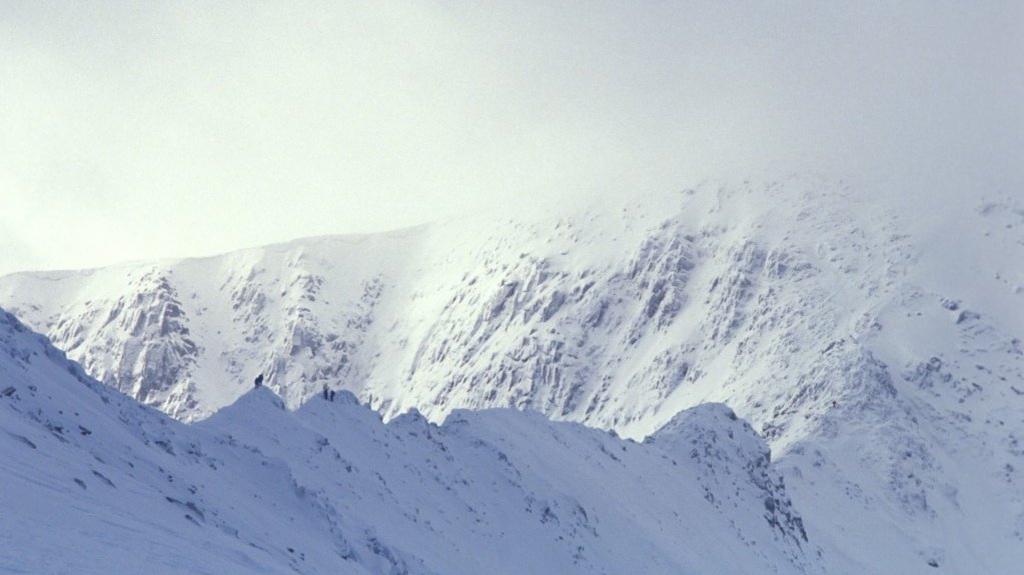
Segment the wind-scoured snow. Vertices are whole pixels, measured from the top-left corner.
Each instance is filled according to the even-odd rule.
[[[642,439],[671,421],[679,411],[709,402],[726,403],[768,441],[810,537],[824,548],[823,560],[831,572],[1014,572],[1024,561],[1024,500],[1019,469],[1024,469],[1024,266],[1024,211],[1018,194],[996,192],[975,204],[966,197],[946,206],[896,190],[803,177],[774,182],[701,186],[615,205],[599,205],[533,219],[500,218],[452,222],[378,235],[316,238],[208,258],[142,263],[88,271],[17,274],[0,279],[0,301],[105,383],[182,420],[202,420],[247,392],[256,373],[294,409],[327,386],[350,390],[390,419],[414,407],[435,423],[461,408],[516,407]]]
[[[439,427],[413,412],[384,424],[378,415],[344,391],[331,402],[317,396],[293,413],[267,388],[254,389],[201,424],[185,425],[101,385],[8,313],[0,311],[0,569],[6,573],[555,573],[818,573],[820,550],[810,541],[760,438],[725,406],[709,405],[684,412],[643,445],[577,424],[552,422],[538,414],[510,410],[456,411]]]

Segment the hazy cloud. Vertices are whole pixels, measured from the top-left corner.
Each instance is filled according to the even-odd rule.
[[[0,223],[0,270],[96,265],[124,259],[208,253],[307,235],[392,228],[477,210],[574,201],[582,194],[620,195],[687,184],[697,178],[811,171],[844,177],[870,174],[893,178],[939,194],[965,193],[972,187],[1017,187],[1024,158],[1024,34],[1024,10],[1018,2],[947,3],[910,1],[890,3],[577,3],[309,3],[81,3],[7,2],[0,9]]]

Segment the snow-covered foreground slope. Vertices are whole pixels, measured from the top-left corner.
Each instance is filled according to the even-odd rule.
[[[1014,572],[1024,561],[1024,503],[1019,472],[1024,466],[1024,212],[1019,193],[997,193],[989,200],[942,204],[921,196],[903,202],[904,191],[798,178],[769,184],[706,185],[676,193],[533,219],[479,219],[370,236],[317,238],[207,258],[135,264],[90,271],[20,274],[0,279],[0,304],[9,307],[104,382],[184,420],[203,419],[243,394],[260,371],[291,408],[319,392],[324,384],[351,390],[390,418],[414,406],[435,422],[458,408],[518,407],[640,438],[652,433],[684,409],[707,402],[725,402],[769,441],[810,533],[817,534],[831,568],[900,573]]]
[[[181,424],[92,380],[46,341],[0,309],[0,571],[7,573],[629,573],[820,573],[818,551],[792,507],[762,439],[723,405],[706,405],[681,413],[643,445],[573,423],[553,423],[539,414],[504,410],[453,413],[441,427],[411,413],[386,423],[346,392],[332,402],[317,397],[293,413],[267,388],[255,389],[202,424]]]

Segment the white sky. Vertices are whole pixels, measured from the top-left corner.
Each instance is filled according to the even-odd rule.
[[[1024,160],[1024,2],[857,2],[843,8],[832,2],[629,2],[213,3],[48,2],[9,0],[0,3],[0,271],[102,265],[128,259],[207,254],[303,236],[388,229],[477,211],[574,202],[589,194],[619,195],[685,185],[707,176],[813,171],[839,177],[866,172],[903,175],[967,193],[978,180],[1023,196],[1017,177]]]

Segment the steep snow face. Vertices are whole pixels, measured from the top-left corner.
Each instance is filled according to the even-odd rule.
[[[266,387],[254,390],[201,424],[183,425],[94,381],[47,342],[0,309],[0,559],[0,571],[19,573],[525,573],[820,573],[820,551],[808,537],[769,458],[766,444],[725,406],[708,405],[680,414],[668,429],[643,445],[576,424],[551,422],[539,414],[504,410],[453,413],[441,427],[412,412],[386,423],[345,391],[332,402],[317,397],[293,413]]]
[[[321,390],[322,384],[364,380],[364,341],[383,289],[382,277],[400,267],[414,246],[415,231],[380,237],[325,238],[230,254],[224,257],[123,266],[109,269],[11,276],[3,292],[23,302],[10,308],[48,336],[97,379],[145,403],[186,421],[205,417],[250,389],[256,373],[264,373],[268,383],[293,407]]]
[[[613,206],[600,206],[538,220],[493,219],[429,226],[391,234],[306,240],[207,259],[161,262],[90,271],[15,275],[0,279],[0,301],[51,337],[94,376],[183,420],[201,419],[243,394],[260,371],[293,409],[325,385],[351,390],[390,418],[414,407],[435,423],[457,408],[518,407],[636,437],[647,437],[683,409],[707,402],[725,402],[769,440],[812,534],[871,572],[879,556],[897,572],[931,572],[935,569],[1011,571],[1024,560],[1024,506],[1021,485],[1024,392],[1024,212],[1019,192],[983,202],[923,207],[832,182],[796,178],[767,184],[709,185]]]

